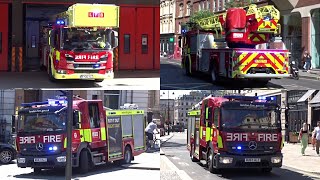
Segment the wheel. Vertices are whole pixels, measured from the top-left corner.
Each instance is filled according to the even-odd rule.
[[[211,148],[208,153],[207,161],[207,165],[210,172],[213,173],[218,173],[218,169],[216,169],[213,165],[213,163],[215,163],[213,152],[213,151]]]
[[[191,76],[190,67],[189,59],[187,58],[185,61],[185,71],[187,76]]]
[[[83,174],[87,173],[89,169],[89,161],[88,152],[86,150],[82,150],[80,154],[80,172]]]
[[[51,62],[50,61],[48,67],[49,71],[48,76],[49,74],[49,79],[51,82],[55,82],[58,81],[54,78],[51,66]]]
[[[270,168],[263,168],[262,171],[264,173],[270,173],[272,170],[271,166]]]
[[[124,157],[123,162],[125,164],[130,164],[132,159],[132,152],[130,147],[128,145],[125,149]]]
[[[40,174],[42,169],[40,168],[33,168],[34,174]]]
[[[13,159],[13,154],[14,154],[12,150],[8,149],[5,149],[1,151],[0,154],[0,160],[1,164],[9,164]]]

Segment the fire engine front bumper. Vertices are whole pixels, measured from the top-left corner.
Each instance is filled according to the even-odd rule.
[[[42,168],[49,168],[47,169],[54,168],[65,167],[66,165],[66,152],[63,152],[55,155],[37,156],[28,156],[18,155],[17,158],[17,163],[18,167],[25,168],[25,167]]]
[[[261,78],[269,79],[267,78],[285,78],[290,77],[290,74],[270,74],[262,73],[259,73],[255,74],[238,74],[237,77],[240,78],[246,78],[250,79]]]
[[[92,73],[93,74],[81,73],[67,74],[63,74],[55,73],[54,76],[55,79],[77,79],[90,80],[109,79],[113,79],[114,77],[114,72],[112,71],[108,71],[104,74]]]
[[[217,154],[215,157],[217,161],[217,167],[218,169],[223,168],[221,169],[234,168],[264,168],[281,167],[282,165],[282,161],[283,157],[281,153],[278,153],[273,155],[255,156],[241,156],[225,154]]]

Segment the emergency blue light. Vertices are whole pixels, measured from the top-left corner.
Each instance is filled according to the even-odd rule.
[[[237,149],[240,150],[243,148],[241,146],[237,146]]]
[[[49,146],[49,151],[56,151],[57,150],[57,146],[51,146],[50,148]]]
[[[59,25],[64,25],[65,24],[63,20],[57,20],[56,24],[57,23]]]
[[[100,64],[95,64],[94,63],[93,68],[99,68],[100,66]]]

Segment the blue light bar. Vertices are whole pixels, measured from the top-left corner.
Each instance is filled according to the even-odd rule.
[[[58,20],[55,22],[59,25],[64,25],[66,23],[62,20]]]
[[[237,146],[237,149],[240,150],[243,148],[241,146]]]
[[[100,66],[100,64],[95,64],[94,63],[93,68],[99,68]]]

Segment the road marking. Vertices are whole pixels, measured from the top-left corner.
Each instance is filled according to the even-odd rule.
[[[178,162],[179,165],[184,166],[190,166],[188,163],[184,162]]]
[[[176,156],[172,157],[172,159],[179,160],[181,158],[177,157],[174,157]]]

